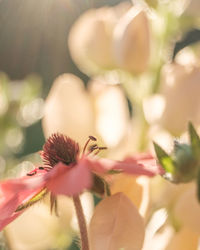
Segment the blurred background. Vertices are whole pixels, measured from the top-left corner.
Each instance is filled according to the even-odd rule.
[[[102,143],[110,148],[106,156],[118,159],[129,153],[151,150],[151,140],[158,141],[168,151],[171,146],[173,136],[184,138],[189,119],[199,128],[200,124],[200,104],[199,100],[200,86],[199,42],[200,38],[200,4],[198,0],[134,0],[130,1],[116,0],[44,0],[39,2],[34,0],[0,0],[0,177],[2,178],[24,174],[42,161],[37,153],[41,150],[47,136],[54,131],[66,132],[71,135],[81,143],[90,131],[99,138]],[[61,218],[48,218],[47,214],[48,200],[44,205],[40,204],[40,214],[35,208],[12,227],[0,234],[1,240],[0,249],[29,250],[78,249],[77,228],[72,225],[73,209],[69,200],[60,201]],[[93,198],[86,194],[86,206],[91,215],[93,207]],[[32,226],[34,216],[44,220],[43,224]],[[73,108],[81,118],[81,122],[70,113]],[[23,236],[28,227],[32,227],[29,235]],[[47,232],[41,230],[42,225],[51,229]],[[180,249],[169,245],[166,250]],[[81,105],[90,106],[79,112]],[[61,78],[55,79],[65,73],[71,73]],[[63,105],[58,104],[57,98],[63,101]],[[39,229],[40,237],[34,234]],[[68,210],[64,212],[63,206],[67,206]],[[63,225],[60,220],[67,220]],[[52,241],[45,240],[51,236]],[[78,120],[78,125],[72,125]],[[195,242],[193,250],[197,249]],[[61,82],[66,82],[63,87]],[[66,128],[62,122],[66,122]],[[150,249],[162,249],[154,247]],[[68,120],[63,118],[69,116]]]

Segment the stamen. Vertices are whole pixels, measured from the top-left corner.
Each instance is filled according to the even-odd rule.
[[[36,174],[38,172],[35,170],[31,172],[26,174],[28,176],[32,176]]]
[[[107,150],[109,148],[105,147],[99,147],[100,150]]]
[[[82,155],[84,155],[87,147],[90,141],[92,140],[93,141],[97,141],[97,139],[93,136],[89,136],[88,139],[85,144],[83,150]]]
[[[37,169],[42,170],[46,170],[47,172],[53,168],[46,166],[45,167],[41,166]]]
[[[98,145],[96,144],[92,144],[94,145],[91,145],[89,149],[89,153],[93,152],[94,150],[98,149]]]
[[[89,136],[89,138],[93,141],[97,141],[97,139],[93,136]]]
[[[98,149],[95,153],[94,155],[96,155],[102,150],[106,150],[108,148],[106,147],[98,147]]]

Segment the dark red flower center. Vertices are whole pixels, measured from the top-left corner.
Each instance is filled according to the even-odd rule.
[[[51,167],[54,167],[57,163],[62,162],[67,165],[75,164],[77,160],[77,158],[79,154],[79,145],[75,141],[68,137],[62,134],[56,133],[55,133],[50,136],[46,142],[43,147],[43,152],[42,150],[41,156],[45,165],[47,165]]]

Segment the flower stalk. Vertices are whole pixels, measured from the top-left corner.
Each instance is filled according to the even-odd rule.
[[[81,250],[89,250],[89,244],[88,239],[87,228],[85,219],[81,203],[80,199],[78,195],[74,195],[76,196],[73,196],[73,200],[77,216],[80,231],[81,245]]]

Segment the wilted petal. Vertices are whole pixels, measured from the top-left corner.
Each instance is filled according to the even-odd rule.
[[[66,165],[62,163],[59,163],[45,176],[46,186],[53,194],[57,195],[59,194],[71,196],[77,194],[81,193],[84,189],[89,188],[92,184],[92,178],[91,173],[89,169],[84,160],[82,160],[76,165],[70,168]]]
[[[99,203],[95,209],[94,214],[91,220],[89,228],[89,234],[90,246],[92,250],[114,250],[118,249],[135,250],[139,250],[142,248],[144,236],[144,226],[142,218],[133,204],[123,193],[118,193],[105,199]]]
[[[71,74],[64,74],[56,79],[50,92],[45,103],[44,115],[43,122],[43,126],[46,137],[50,136],[52,133],[56,133],[58,132],[71,137],[76,141],[83,145],[88,135],[93,134],[93,116],[91,104],[87,92],[85,91],[83,82],[77,77]]]

